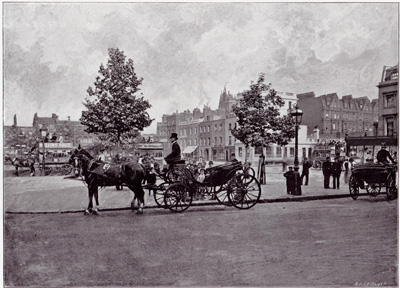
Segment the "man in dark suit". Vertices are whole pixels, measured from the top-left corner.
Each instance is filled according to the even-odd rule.
[[[171,153],[164,158],[168,165],[175,161],[180,160],[181,160],[181,150],[179,145],[177,141],[178,140],[177,133],[172,133],[170,138],[172,142],[172,149]]]
[[[340,161],[339,162],[339,157],[337,157],[336,156],[335,161],[332,165],[333,186],[333,189],[340,189],[340,178],[342,167],[342,165]]]
[[[329,189],[329,181],[331,174],[331,167],[330,156],[326,157],[326,161],[322,163],[322,170],[324,178],[324,187],[325,189]]]
[[[308,160],[306,156],[304,159],[304,161],[302,167],[301,181],[303,184],[303,179],[305,176],[305,186],[307,186],[309,181],[309,170],[312,166],[312,165]]]
[[[386,149],[386,144],[384,143],[382,143],[382,147],[380,151],[378,151],[377,156],[377,162],[380,163],[384,164],[388,164],[390,163],[389,160],[393,163],[396,163],[396,161],[392,158],[390,154]]]

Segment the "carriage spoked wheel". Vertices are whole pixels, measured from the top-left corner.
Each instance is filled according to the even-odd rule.
[[[351,196],[355,201],[358,198],[359,194],[359,188],[356,180],[354,176],[353,175],[350,177],[349,184],[349,191]]]
[[[73,168],[72,166],[68,164],[65,164],[61,166],[61,170],[63,175],[67,175],[71,173]]]
[[[45,176],[48,176],[52,171],[52,167],[45,166],[45,168],[44,172]],[[42,173],[42,169],[43,170],[41,166],[40,168],[40,172]]]
[[[227,206],[232,206],[232,204],[229,200],[227,188],[227,184],[223,184],[225,185],[215,186],[214,189],[214,194],[216,199],[219,203],[224,205]]]
[[[367,193],[371,195],[372,196],[376,196],[380,193],[381,189],[381,187],[379,183],[371,183],[373,184],[368,184],[366,188]]]
[[[254,176],[246,176],[242,174],[237,174],[229,183],[227,189],[229,201],[237,208],[242,209],[248,209],[254,206],[259,200],[261,196],[261,188],[259,183]]]
[[[175,212],[182,212],[189,208],[191,204],[193,199],[193,195],[191,192],[189,187],[182,183],[179,182],[171,184],[165,192],[164,198],[164,202],[167,208]]]
[[[165,201],[164,203],[165,190],[167,189],[168,183],[164,182],[155,187],[155,191],[154,189],[153,192],[154,199],[158,206],[162,208],[166,208]]]
[[[243,169],[243,174],[249,176],[255,177],[255,171],[252,167],[248,167]]]
[[[396,185],[395,178],[391,175],[389,175],[386,182],[386,188],[387,198],[388,200],[392,200],[397,198],[398,193]]]

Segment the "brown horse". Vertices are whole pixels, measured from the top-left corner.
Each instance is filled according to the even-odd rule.
[[[93,214],[98,215],[98,208],[99,204],[98,193],[98,187],[115,186],[124,184],[135,194],[131,204],[133,210],[135,199],[137,199],[139,208],[138,211],[139,214],[143,213],[144,201],[144,191],[141,184],[146,175],[145,167],[135,162],[127,162],[120,164],[109,164],[96,160],[84,149],[76,149],[72,155],[70,160],[78,159],[84,180],[88,186],[89,202],[85,215]],[[93,209],[93,195],[97,204]]]

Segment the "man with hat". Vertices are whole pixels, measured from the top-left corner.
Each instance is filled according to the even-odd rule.
[[[322,163],[322,170],[324,178],[324,187],[325,189],[329,189],[330,188],[329,185],[332,167],[329,156],[327,156],[326,159],[326,161]]]
[[[386,149],[386,144],[384,141],[382,144],[382,147],[380,151],[378,151],[377,155],[377,159],[378,163],[387,164],[389,164],[388,158],[392,163],[396,163],[393,158],[392,158],[390,154]]]
[[[167,163],[167,164],[171,164],[172,162],[177,160],[181,160],[181,150],[179,145],[177,141],[178,139],[177,133],[172,133],[170,138],[172,142],[172,149],[171,153],[164,158]]]

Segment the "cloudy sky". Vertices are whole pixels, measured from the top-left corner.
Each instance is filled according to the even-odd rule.
[[[277,90],[298,93],[313,91],[318,95],[335,92],[340,96],[351,94],[355,97],[367,96],[372,99],[377,97],[377,85],[380,80],[383,65],[392,66],[398,64],[398,3],[54,3],[3,3],[3,69],[4,125],[13,124],[13,115],[17,113],[18,125],[32,126],[33,115],[46,116],[56,113],[64,120],[69,116],[74,120],[79,120],[88,86],[92,86],[101,63],[107,64],[108,48],[117,47],[134,61],[136,72],[143,79],[142,91],[153,107],[148,111],[156,122],[144,132],[153,132],[162,115],[197,107],[202,108],[205,103],[217,109],[219,96],[225,85],[233,95],[248,88],[251,81],[257,80],[258,74],[264,71],[267,80]]]

